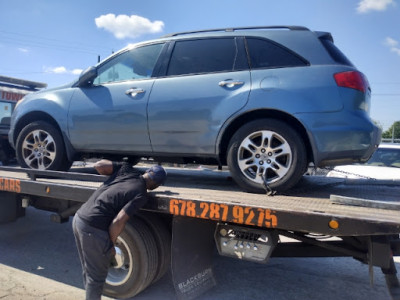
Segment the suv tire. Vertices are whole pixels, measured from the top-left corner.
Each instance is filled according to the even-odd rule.
[[[64,143],[61,135],[57,129],[49,123],[41,121],[35,121],[24,127],[17,138],[16,149],[17,160],[21,167],[42,170],[68,170],[71,165],[66,156]]]
[[[302,140],[298,133],[285,123],[278,120],[270,119],[260,119],[248,123],[241,127],[233,136],[229,144],[227,160],[232,177],[241,188],[248,192],[257,193],[266,193],[261,175],[262,174],[267,177],[267,182],[269,187],[275,190],[282,190],[287,189],[296,184],[306,169],[307,163],[306,149]]]

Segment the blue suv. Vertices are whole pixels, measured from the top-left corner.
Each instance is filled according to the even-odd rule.
[[[28,95],[19,103],[12,116],[9,139],[15,150],[21,167],[52,170],[68,170],[74,160],[84,157],[130,158],[132,162],[141,157],[151,157],[160,162],[201,163],[205,164],[228,165],[233,179],[247,192],[264,192],[264,179],[271,188],[278,190],[288,189],[297,183],[312,161],[316,167],[366,161],[379,144],[381,132],[370,119],[369,112],[371,90],[367,80],[334,44],[331,34],[326,32],[314,32],[300,26],[273,26],[206,30],[173,34],[158,39],[129,46],[82,73],[77,82],[57,88]]]

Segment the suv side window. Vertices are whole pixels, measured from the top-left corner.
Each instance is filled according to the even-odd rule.
[[[306,61],[294,53],[281,46],[264,39],[250,38],[246,38],[247,45],[250,62],[251,69],[275,68],[286,67],[305,66],[309,64]]]
[[[154,44],[140,47],[127,51],[108,61],[98,68],[98,76],[94,79],[94,84],[97,85],[108,83],[124,81],[128,80],[143,79],[152,77],[154,69],[162,48],[164,44]]]
[[[215,38],[213,39],[204,39],[194,40],[176,41],[168,68],[167,75],[174,75],[197,74],[230,71],[234,71],[238,53],[235,38]]]
[[[337,48],[335,44],[330,40],[328,39],[320,38],[321,41],[325,48],[328,52],[334,61],[340,64],[346,65],[349,66],[354,66],[348,58],[343,54],[341,50]]]

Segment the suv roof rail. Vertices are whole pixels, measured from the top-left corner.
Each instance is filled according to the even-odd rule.
[[[170,34],[163,36],[164,38],[168,37],[172,37],[180,35],[189,34],[199,33],[214,32],[222,31],[227,32],[231,32],[239,30],[251,30],[272,29],[283,29],[294,30],[309,31],[309,29],[305,27],[301,26],[294,26],[281,25],[277,26],[264,26],[248,27],[244,27],[224,28],[212,29],[193,31],[179,32]]]

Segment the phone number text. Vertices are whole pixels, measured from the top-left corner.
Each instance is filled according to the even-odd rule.
[[[171,199],[169,205],[169,210],[171,214],[176,215],[221,221],[226,222],[231,222],[235,223],[261,227],[273,228],[278,225],[278,219],[274,212],[268,209],[257,208],[234,205],[234,206],[225,204],[202,202],[198,202],[183,200]]]

